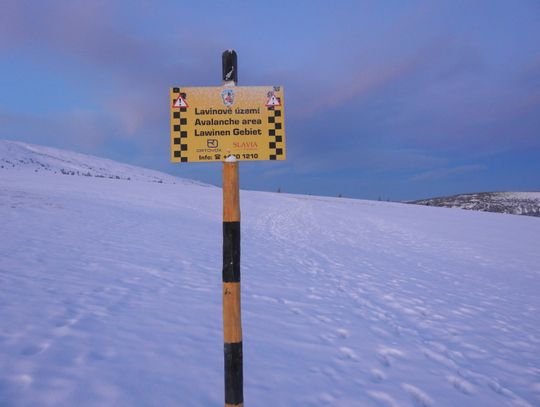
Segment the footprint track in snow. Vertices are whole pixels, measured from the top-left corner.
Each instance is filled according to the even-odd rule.
[[[368,391],[367,394],[374,399],[377,403],[377,405],[385,407],[398,407],[400,406],[398,402],[388,394],[384,392],[380,391]]]
[[[344,346],[339,348],[340,356],[341,359],[350,360],[356,361],[358,358],[354,350],[348,347],[347,347]]]
[[[420,407],[433,407],[433,401],[430,396],[429,396],[423,391],[417,387],[407,383],[403,383],[401,387],[409,394],[412,399],[415,406]]]
[[[370,380],[375,383],[380,383],[386,379],[386,375],[381,370],[377,369],[372,369],[370,372]]]
[[[380,345],[376,352],[376,356],[379,363],[385,367],[391,367],[395,360],[400,359],[405,357],[405,352],[402,351],[396,348]]]
[[[474,392],[474,387],[471,383],[464,379],[454,375],[449,375],[447,378],[448,380],[456,390],[466,395],[472,395]]]
[[[49,343],[42,343],[40,344],[33,344],[25,347],[21,350],[20,354],[24,356],[28,356],[28,357],[37,355],[41,353],[47,349],[50,345]]]

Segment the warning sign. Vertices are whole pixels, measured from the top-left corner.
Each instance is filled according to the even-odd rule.
[[[171,122],[171,162],[205,162],[222,161],[232,154],[239,160],[285,160],[285,143],[283,87],[279,86],[235,87],[175,87],[170,90]]]
[[[174,102],[172,107],[175,108],[185,107],[189,107],[186,102],[184,98],[181,96],[179,96]]]
[[[281,106],[281,102],[280,98],[276,96],[274,92],[269,92],[269,97],[266,106],[268,107],[272,107]]]

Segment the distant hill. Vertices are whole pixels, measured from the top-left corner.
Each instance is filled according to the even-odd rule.
[[[433,206],[464,209],[491,212],[521,215],[534,216],[540,217],[540,192],[483,192],[481,193],[463,194],[444,197],[439,197],[414,201],[408,203],[430,206]]]
[[[165,173],[117,162],[112,160],[54,148],[13,141],[0,140],[0,170],[10,170],[27,172],[59,174],[74,176],[80,176],[115,179],[129,180],[170,184],[187,183],[205,185],[196,181],[184,179]]]

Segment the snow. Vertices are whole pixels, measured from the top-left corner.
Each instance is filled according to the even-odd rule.
[[[391,203],[242,191],[242,292],[245,406],[540,406],[540,218]],[[221,190],[148,170],[100,159],[42,147],[0,141],[0,213],[0,406],[223,406],[223,359],[221,315]],[[76,169],[73,176],[57,170],[69,165]],[[75,175],[91,170],[105,177]]]
[[[160,172],[120,163],[110,160],[42,146],[38,146],[21,142],[16,142],[0,140],[0,170],[7,169],[28,172],[47,172],[56,174],[73,175],[93,177],[143,181],[163,183],[177,183],[177,182],[202,184],[195,181],[185,180]]]
[[[540,192],[511,192],[507,193],[501,193],[501,195],[508,197],[506,198],[515,199],[524,199],[529,200],[540,201]]]

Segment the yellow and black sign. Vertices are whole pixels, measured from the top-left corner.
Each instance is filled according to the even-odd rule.
[[[203,162],[222,161],[232,154],[239,160],[285,160],[285,139],[283,86],[263,86],[251,87],[225,86],[223,87],[175,87],[170,89],[171,123],[171,162]]]

